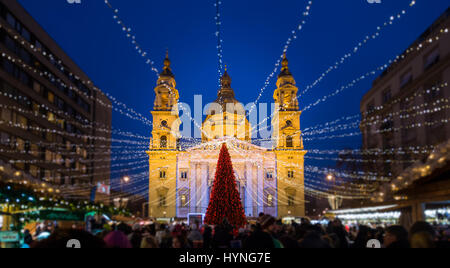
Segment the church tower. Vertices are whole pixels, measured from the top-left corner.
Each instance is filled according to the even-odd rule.
[[[289,69],[288,60],[285,53],[282,63],[282,68],[276,84],[277,88],[274,93],[274,98],[277,109],[272,122],[273,135],[272,133],[273,147],[276,154],[278,186],[278,217],[284,217],[294,215],[305,215],[304,175],[304,157],[306,153],[303,146],[303,142],[300,127],[300,118],[301,114],[297,97],[298,91],[295,80]]]
[[[171,62],[167,53],[164,62],[164,66],[155,88],[155,98],[154,107],[152,112],[153,120],[152,138],[150,142],[150,147],[147,153],[149,156],[149,216],[159,218],[171,218],[177,216],[174,205],[176,201],[176,194],[172,189],[176,189],[177,157],[179,150],[179,146],[178,141],[180,137],[180,123],[178,107],[179,94],[176,85],[175,77],[171,68]]]

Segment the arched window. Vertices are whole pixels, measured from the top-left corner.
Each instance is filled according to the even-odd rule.
[[[273,196],[272,194],[268,194],[267,197],[267,206],[269,207],[273,207],[274,202],[273,204],[274,199],[273,201]]]
[[[160,141],[160,148],[167,148],[167,137],[165,136],[161,136]]]
[[[293,145],[293,140],[292,136],[288,136],[286,139],[286,146],[287,148],[291,148],[295,147]]]

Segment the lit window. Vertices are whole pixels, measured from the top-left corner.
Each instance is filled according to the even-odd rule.
[[[186,171],[181,171],[180,174],[181,179],[184,180],[188,179],[188,172]]]
[[[287,148],[291,148],[295,147],[293,145],[293,138],[290,136],[289,135],[286,139],[286,146]]]
[[[267,199],[267,206],[269,207],[273,207],[273,196],[272,194],[268,194]]]
[[[48,111],[47,118],[48,116],[48,121],[51,122],[55,122],[56,118],[55,120],[55,115],[53,113],[49,112]]]
[[[54,103],[54,98],[55,100],[54,96],[55,95],[51,92],[48,92],[48,100],[50,103]]]
[[[181,207],[186,207],[187,205],[187,197],[184,193],[183,195],[181,195],[180,199],[181,205],[180,203]]]
[[[292,170],[288,170],[288,178],[293,179],[295,174],[294,175],[294,171]]]
[[[166,136],[162,136],[160,139],[160,148],[167,148],[167,138]]]

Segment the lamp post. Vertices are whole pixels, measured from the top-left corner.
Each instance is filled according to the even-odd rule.
[[[125,201],[124,194],[124,184],[128,184],[130,182],[131,178],[128,176],[123,176],[121,179],[120,183],[121,185],[121,193],[122,197],[120,199],[120,206],[123,207],[124,199]]]
[[[339,203],[337,195],[336,182],[336,178],[332,173],[328,174],[326,178],[328,182],[333,182],[333,192],[334,190],[333,205],[334,207],[331,209],[336,209],[336,211],[339,207]]]

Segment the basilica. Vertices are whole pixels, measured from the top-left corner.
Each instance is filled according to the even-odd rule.
[[[269,214],[275,217],[299,217],[305,215],[304,172],[304,159],[305,153],[300,128],[300,111],[297,97],[298,89],[288,66],[288,61],[285,54],[282,63],[282,68],[277,81],[273,97],[277,108],[272,120],[271,148],[262,147],[252,144],[252,127],[247,118],[243,106],[237,99],[231,85],[232,79],[226,70],[221,79],[221,87],[216,101],[208,107],[206,118],[201,127],[202,137],[201,144],[183,150],[180,145],[180,121],[178,107],[179,93],[168,55],[167,54],[155,91],[155,100],[152,112],[153,120],[152,138],[147,153],[149,157],[149,216],[155,218],[188,218],[193,215],[205,214],[208,206],[221,144],[226,143],[231,156],[238,188],[247,217],[256,217],[261,213]]]

